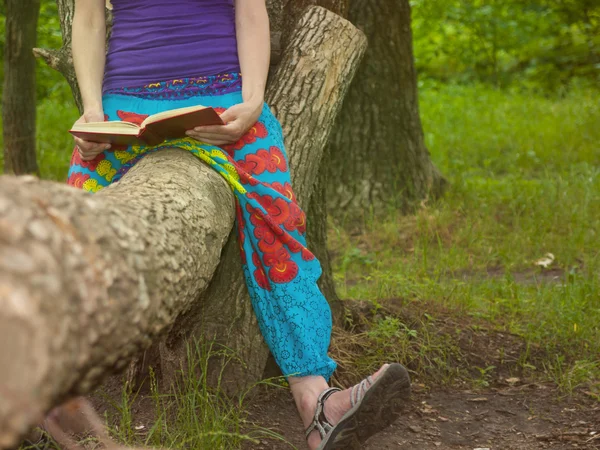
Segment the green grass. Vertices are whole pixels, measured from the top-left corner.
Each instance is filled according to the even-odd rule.
[[[71,101],[57,100],[48,99],[39,105],[37,113],[37,154],[41,177],[47,179],[62,181],[66,180],[71,154],[74,146],[72,137],[68,132],[74,122],[79,116],[77,109]]]
[[[600,280],[600,108],[597,102],[599,92],[574,89],[560,97],[547,98],[528,93],[508,93],[482,87],[438,86],[421,90],[420,102],[426,140],[434,161],[451,183],[447,196],[437,202],[427,204],[412,217],[392,216],[383,221],[368,217],[359,226],[359,236],[335,224],[330,232],[331,244],[336,254],[335,275],[342,298],[365,299],[385,306],[385,299],[399,297],[410,301],[450,307],[460,315],[484,319],[498,329],[518,334],[530,345],[543,349],[547,357],[536,370],[568,390],[582,383],[600,379]],[[547,253],[554,253],[556,260],[547,271],[533,264]]]
[[[209,360],[214,357],[223,358],[225,363],[235,357],[229,349],[217,349],[216,344],[188,344],[187,366],[182,369],[171,392],[167,394],[159,392],[156,380],[152,375],[150,397],[153,404],[153,417],[144,429],[137,431],[132,408],[136,401],[136,396],[125,385],[120,403],[115,405],[117,423],[112,429],[114,437],[125,444],[167,448],[214,449],[239,449],[243,443],[257,444],[264,438],[282,440],[282,437],[271,431],[247,422],[246,396],[255,386],[240,395],[234,400],[227,397],[220,388],[221,376],[215,387],[207,381]],[[258,385],[271,384],[269,379]]]

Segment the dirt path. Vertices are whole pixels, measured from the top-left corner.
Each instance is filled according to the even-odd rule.
[[[523,385],[474,392],[470,391],[459,391],[415,392],[404,416],[386,430],[369,440],[366,450],[403,449],[419,450],[458,449],[522,450],[545,449],[600,449],[600,404],[580,394],[570,399],[558,400],[556,390],[545,385]],[[251,406],[251,420],[273,429],[287,438],[291,444],[265,441],[248,448],[274,450],[295,448],[306,449],[302,429],[289,393],[282,391],[270,392],[262,401]]]

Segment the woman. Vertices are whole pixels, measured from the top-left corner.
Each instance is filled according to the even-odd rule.
[[[245,278],[262,333],[289,384],[304,425],[309,449],[359,449],[361,443],[395,419],[402,399],[408,396],[410,382],[405,369],[399,364],[387,365],[351,389],[328,388],[327,382],[337,365],[327,355],[331,330],[331,316],[328,304],[316,284],[321,272],[319,263],[305,245],[305,215],[297,204],[291,187],[281,128],[264,101],[270,50],[268,17],[264,0],[112,0],[114,23],[108,52],[105,58],[105,0],[76,0],[72,34],[74,62],[85,111],[79,121],[123,120],[140,121],[148,115],[175,108],[201,104],[216,107],[226,125],[199,127],[189,131],[186,138],[170,140],[154,148],[135,146],[125,149],[113,149],[109,146],[77,139],[69,173],[69,184],[94,192],[121,178],[132,165],[150,152],[172,147],[185,149],[207,162],[227,179],[236,194],[237,223]]]

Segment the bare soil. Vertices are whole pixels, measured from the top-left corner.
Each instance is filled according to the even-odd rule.
[[[461,390],[436,390],[429,392],[417,385],[411,401],[406,407],[405,415],[392,425],[368,441],[365,450],[400,449],[491,449],[517,449],[521,450],[546,449],[600,449],[600,404],[580,393],[570,398],[559,399],[557,391],[549,385],[525,384],[479,391]],[[297,448],[306,449],[301,424],[290,396],[285,390],[271,392],[250,407],[250,420],[274,430],[288,439],[289,443],[263,440],[260,445],[253,445],[247,448],[273,450]]]

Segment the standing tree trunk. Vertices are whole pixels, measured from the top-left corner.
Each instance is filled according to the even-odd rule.
[[[332,136],[324,167],[328,169],[327,184],[328,210],[336,216],[344,215],[350,208],[364,210],[391,204],[404,208],[412,202],[439,195],[442,191],[445,181],[431,162],[429,153],[425,145],[419,112],[416,75],[413,55],[409,0],[349,0],[348,19],[365,33],[369,41],[369,48],[349,91]]]
[[[36,99],[35,60],[32,50],[36,43],[37,35],[37,24],[40,6],[40,0],[5,0],[6,12],[6,26],[4,84],[3,88],[2,109],[4,148],[4,173],[25,174],[38,172],[35,149],[36,145],[35,137],[36,127]]]
[[[319,5],[347,18],[365,32],[369,41],[369,48],[347,96],[325,153],[316,187],[322,182],[326,188],[322,191],[315,191],[308,208],[308,231],[309,245],[321,262],[324,272],[318,284],[333,306],[334,318],[339,324],[343,317],[343,309],[335,291],[330,258],[327,252],[326,222],[321,218],[329,212],[338,217],[348,211],[348,207],[369,209],[373,203],[379,206],[395,201],[397,206],[405,206],[413,201],[440,194],[443,189],[444,180],[432,164],[424,142],[419,113],[410,24],[410,8],[408,0],[383,0],[375,2],[366,0],[297,0],[285,3],[280,0],[270,0],[270,5],[274,11],[272,25],[284,43],[286,39],[286,31],[308,5]]]

